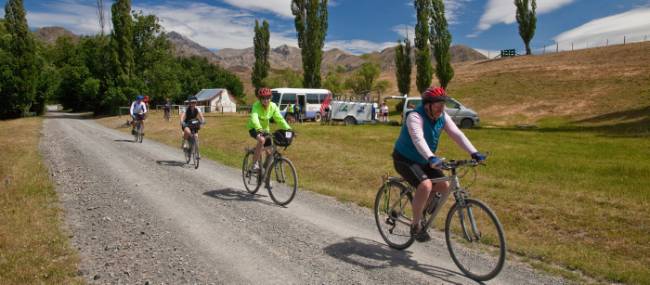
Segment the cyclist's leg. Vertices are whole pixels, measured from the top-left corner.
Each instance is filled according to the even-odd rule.
[[[192,135],[191,132],[190,128],[188,127],[184,127],[183,130],[183,137],[185,140],[189,140],[190,136]]]

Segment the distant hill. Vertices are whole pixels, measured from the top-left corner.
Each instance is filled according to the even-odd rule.
[[[54,44],[58,38],[63,36],[67,36],[71,38],[76,42],[80,37],[70,31],[62,27],[43,27],[35,30],[33,34],[35,35],[36,39],[48,44]]]
[[[173,50],[175,55],[182,57],[198,56],[206,58],[209,62],[214,63],[219,63],[219,59],[213,52],[206,48],[193,41],[178,33],[173,31],[166,34],[172,45]]]

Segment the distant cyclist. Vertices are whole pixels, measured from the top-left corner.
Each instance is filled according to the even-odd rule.
[[[186,149],[188,148],[188,139],[192,136],[192,132],[189,126],[192,120],[199,119],[201,124],[206,123],[203,115],[199,108],[196,107],[198,101],[196,96],[192,96],[188,98],[188,104],[184,112],[180,116],[181,130],[182,128],[184,141],[183,142],[183,148]],[[197,125],[196,134],[198,137],[198,129],[201,127]]]
[[[139,120],[140,121],[142,121],[142,127],[144,127],[144,121],[146,117],[146,114],[148,110],[146,105],[144,101],[143,102],[144,98],[142,95],[138,95],[135,100],[131,105],[130,110],[130,114],[133,120],[131,124],[132,126],[132,134],[135,134],[135,122]]]
[[[259,169],[259,163],[263,147],[271,146],[270,128],[269,124],[272,117],[274,121],[283,130],[290,130],[291,128],[285,120],[276,104],[270,101],[272,93],[270,89],[266,88],[261,88],[258,92],[258,101],[254,103],[251,109],[250,118],[247,125],[250,136],[257,141],[254,157],[254,169]]]
[[[474,159],[481,161],[485,160],[486,156],[480,153],[454,123],[449,115],[444,112],[445,102],[448,98],[444,89],[440,87],[431,87],[422,94],[422,104],[406,114],[406,121],[395,144],[393,154],[394,167],[399,174],[410,184],[417,189],[412,201],[413,211],[413,218],[411,228],[411,234],[420,242],[431,239],[426,230],[422,230],[421,220],[424,207],[427,202],[432,191],[443,194],[448,191],[449,182],[432,183],[429,179],[445,177],[440,168],[442,161],[435,153],[437,149],[440,136],[443,130],[463,149]]]
[[[163,106],[165,120],[169,120],[171,113],[171,102],[169,98],[167,98],[165,104]]]

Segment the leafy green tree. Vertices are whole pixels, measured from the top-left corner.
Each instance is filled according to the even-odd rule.
[[[143,15],[141,11],[133,13],[133,45],[135,69],[134,87],[138,90],[139,93],[149,95],[152,99],[152,103],[162,103],[164,97],[151,92],[153,80],[161,81],[146,75],[152,75],[152,70],[159,65],[157,63],[173,56],[171,50],[171,44],[167,39],[159,22],[159,19],[154,15]]]
[[[440,84],[444,88],[446,88],[454,75],[454,71],[451,62],[451,57],[450,48],[452,37],[448,30],[448,26],[445,14],[445,9],[443,0],[432,0],[431,24],[430,43],[432,44],[434,56],[436,60],[436,67],[435,72]]]
[[[334,94],[341,94],[345,89],[345,83],[343,78],[343,74],[346,70],[341,66],[337,66],[334,70],[330,70],[327,74],[323,83],[323,88],[330,90]]]
[[[317,88],[321,87],[321,77],[320,72],[324,42],[328,27],[328,15],[327,0],[292,0],[291,9],[295,18],[294,22],[298,37],[298,43],[301,50],[303,69],[304,86],[308,88]]]
[[[521,37],[525,44],[526,50],[526,54],[529,55],[531,54],[530,42],[534,36],[536,28],[536,0],[515,0],[514,3],[516,7],[516,19],[519,25],[519,33]]]
[[[226,88],[232,95],[241,100],[244,96],[243,89],[243,85],[237,76],[230,72],[208,62],[207,58],[197,57],[192,57],[188,58],[177,58],[180,68],[178,77],[181,83],[180,99],[184,99],[189,96],[195,94],[202,89],[207,88]]]
[[[380,68],[378,64],[373,62],[364,62],[357,70],[353,76],[347,79],[345,85],[349,89],[357,95],[365,94],[369,93],[375,89],[375,82],[378,78],[381,72]]]
[[[102,99],[102,104],[108,106],[115,112],[119,106],[128,104],[129,99],[135,96],[138,92],[132,85],[133,70],[135,65],[133,47],[133,20],[131,14],[131,0],[117,0],[111,7],[112,16],[113,30],[110,43],[112,71],[112,79],[109,85],[107,95]]]
[[[412,66],[410,54],[411,54],[411,45],[409,40],[405,39],[403,45],[402,41],[398,41],[395,55],[396,75],[397,83],[400,94],[409,94],[410,90]]]
[[[415,56],[415,60],[417,68],[416,79],[416,85],[420,93],[424,92],[431,84],[433,69],[431,62],[431,54],[429,42],[429,22],[431,9],[430,2],[432,0],[414,0],[414,6],[416,10],[417,22],[415,29],[415,47],[417,48]]]
[[[11,75],[3,76],[7,81],[2,83],[2,92],[0,102],[0,117],[4,118],[20,116],[29,112],[35,98],[36,92],[36,83],[39,73],[36,50],[36,45],[29,30],[26,18],[26,14],[22,0],[8,0],[5,6],[5,16],[4,28],[10,38],[6,51],[11,55],[8,63],[11,67]]]
[[[268,59],[270,48],[269,42],[270,38],[269,25],[265,19],[261,27],[256,19],[254,31],[255,32],[254,41],[254,47],[255,61],[251,77],[252,83],[255,88],[255,94],[257,94],[259,88],[263,87],[263,80],[268,76],[268,72],[270,68],[270,64]]]
[[[273,70],[269,75],[263,82],[264,85],[271,88],[279,88],[283,87],[294,88],[302,88],[303,86],[301,75],[297,72],[291,69],[287,68],[288,69]]]

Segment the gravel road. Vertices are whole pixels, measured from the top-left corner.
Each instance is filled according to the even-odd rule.
[[[390,284],[476,284],[460,273],[450,259],[442,236],[436,233],[432,242],[414,245],[405,251],[392,250],[385,245],[377,231],[370,210],[302,190],[287,208],[277,207],[262,189],[259,195],[250,195],[243,188],[240,171],[205,159],[198,170],[184,166],[182,151],[146,139],[142,144],[130,142],[133,136],[101,126],[93,121],[61,116],[48,118],[44,122],[41,150],[50,168],[65,214],[65,222],[74,247],[78,249],[81,257],[79,273],[91,284]],[[515,262],[508,262],[503,272],[487,284],[563,284],[562,279],[552,277]]]

